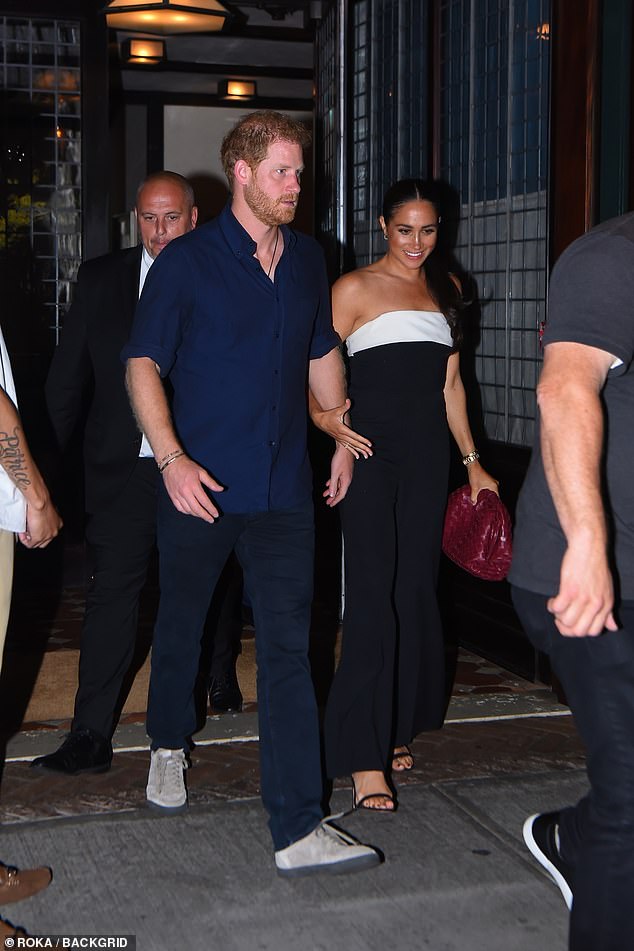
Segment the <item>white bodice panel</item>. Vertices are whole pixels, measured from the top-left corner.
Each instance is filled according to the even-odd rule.
[[[433,342],[453,348],[450,328],[444,315],[440,312],[419,310],[399,310],[381,314],[363,325],[346,339],[347,352],[350,357],[363,350],[388,344],[414,342]]]

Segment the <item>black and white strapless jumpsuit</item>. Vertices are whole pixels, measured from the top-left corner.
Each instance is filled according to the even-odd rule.
[[[449,456],[449,435],[443,391],[452,343],[449,325],[442,313],[426,311],[395,311],[382,314],[352,333],[346,342],[350,363],[351,426],[372,440],[374,456],[356,461],[353,482],[340,508],[344,538],[345,598],[342,653],[327,705],[325,727],[327,772],[332,778],[357,771],[389,768],[393,746],[409,743],[418,732],[441,727],[445,700],[444,645],[436,590],[443,520],[447,497]]]

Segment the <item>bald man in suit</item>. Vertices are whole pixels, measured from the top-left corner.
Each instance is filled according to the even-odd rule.
[[[89,578],[80,648],[79,680],[71,731],[57,751],[33,760],[32,766],[72,775],[108,770],[112,757],[111,741],[122,685],[134,655],[140,595],[155,542],[157,467],[147,440],[140,431],[130,408],[120,353],[128,338],[138,298],[152,263],[170,241],[194,229],[198,216],[190,183],[178,174],[164,170],[148,176],[138,189],[135,212],[142,243],[135,248],[122,250],[85,262],[80,269],[76,290],[46,382],[46,401],[59,448],[65,450],[77,425],[85,414],[84,437],[85,499],[87,513],[86,536]]]

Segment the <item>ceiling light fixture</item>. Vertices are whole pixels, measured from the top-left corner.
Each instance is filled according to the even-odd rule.
[[[244,101],[254,98],[257,94],[257,87],[255,81],[224,80],[219,82],[218,87],[218,93],[220,98],[227,100],[233,100]]]
[[[165,51],[165,44],[163,40],[156,40],[140,38],[128,38],[122,43],[121,50],[121,57],[124,62],[130,64],[151,65],[155,65],[165,60],[166,56]]]
[[[217,0],[110,0],[101,12],[106,14],[108,26],[114,29],[164,35],[205,32],[218,32],[222,30],[226,21],[231,15],[227,7]]]

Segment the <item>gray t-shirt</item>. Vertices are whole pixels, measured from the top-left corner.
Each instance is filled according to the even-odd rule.
[[[621,363],[611,369],[601,395],[605,413],[604,498],[610,532],[610,549],[618,597],[623,600],[634,600],[634,367],[632,363],[634,352],[634,213],[601,224],[577,240],[565,251],[553,270],[549,295],[548,321],[544,339],[545,345],[555,342],[575,342],[595,347],[614,355]],[[537,430],[536,442],[517,508],[513,561],[509,579],[516,586],[548,596],[558,591],[560,567],[566,544],[545,478]]]

